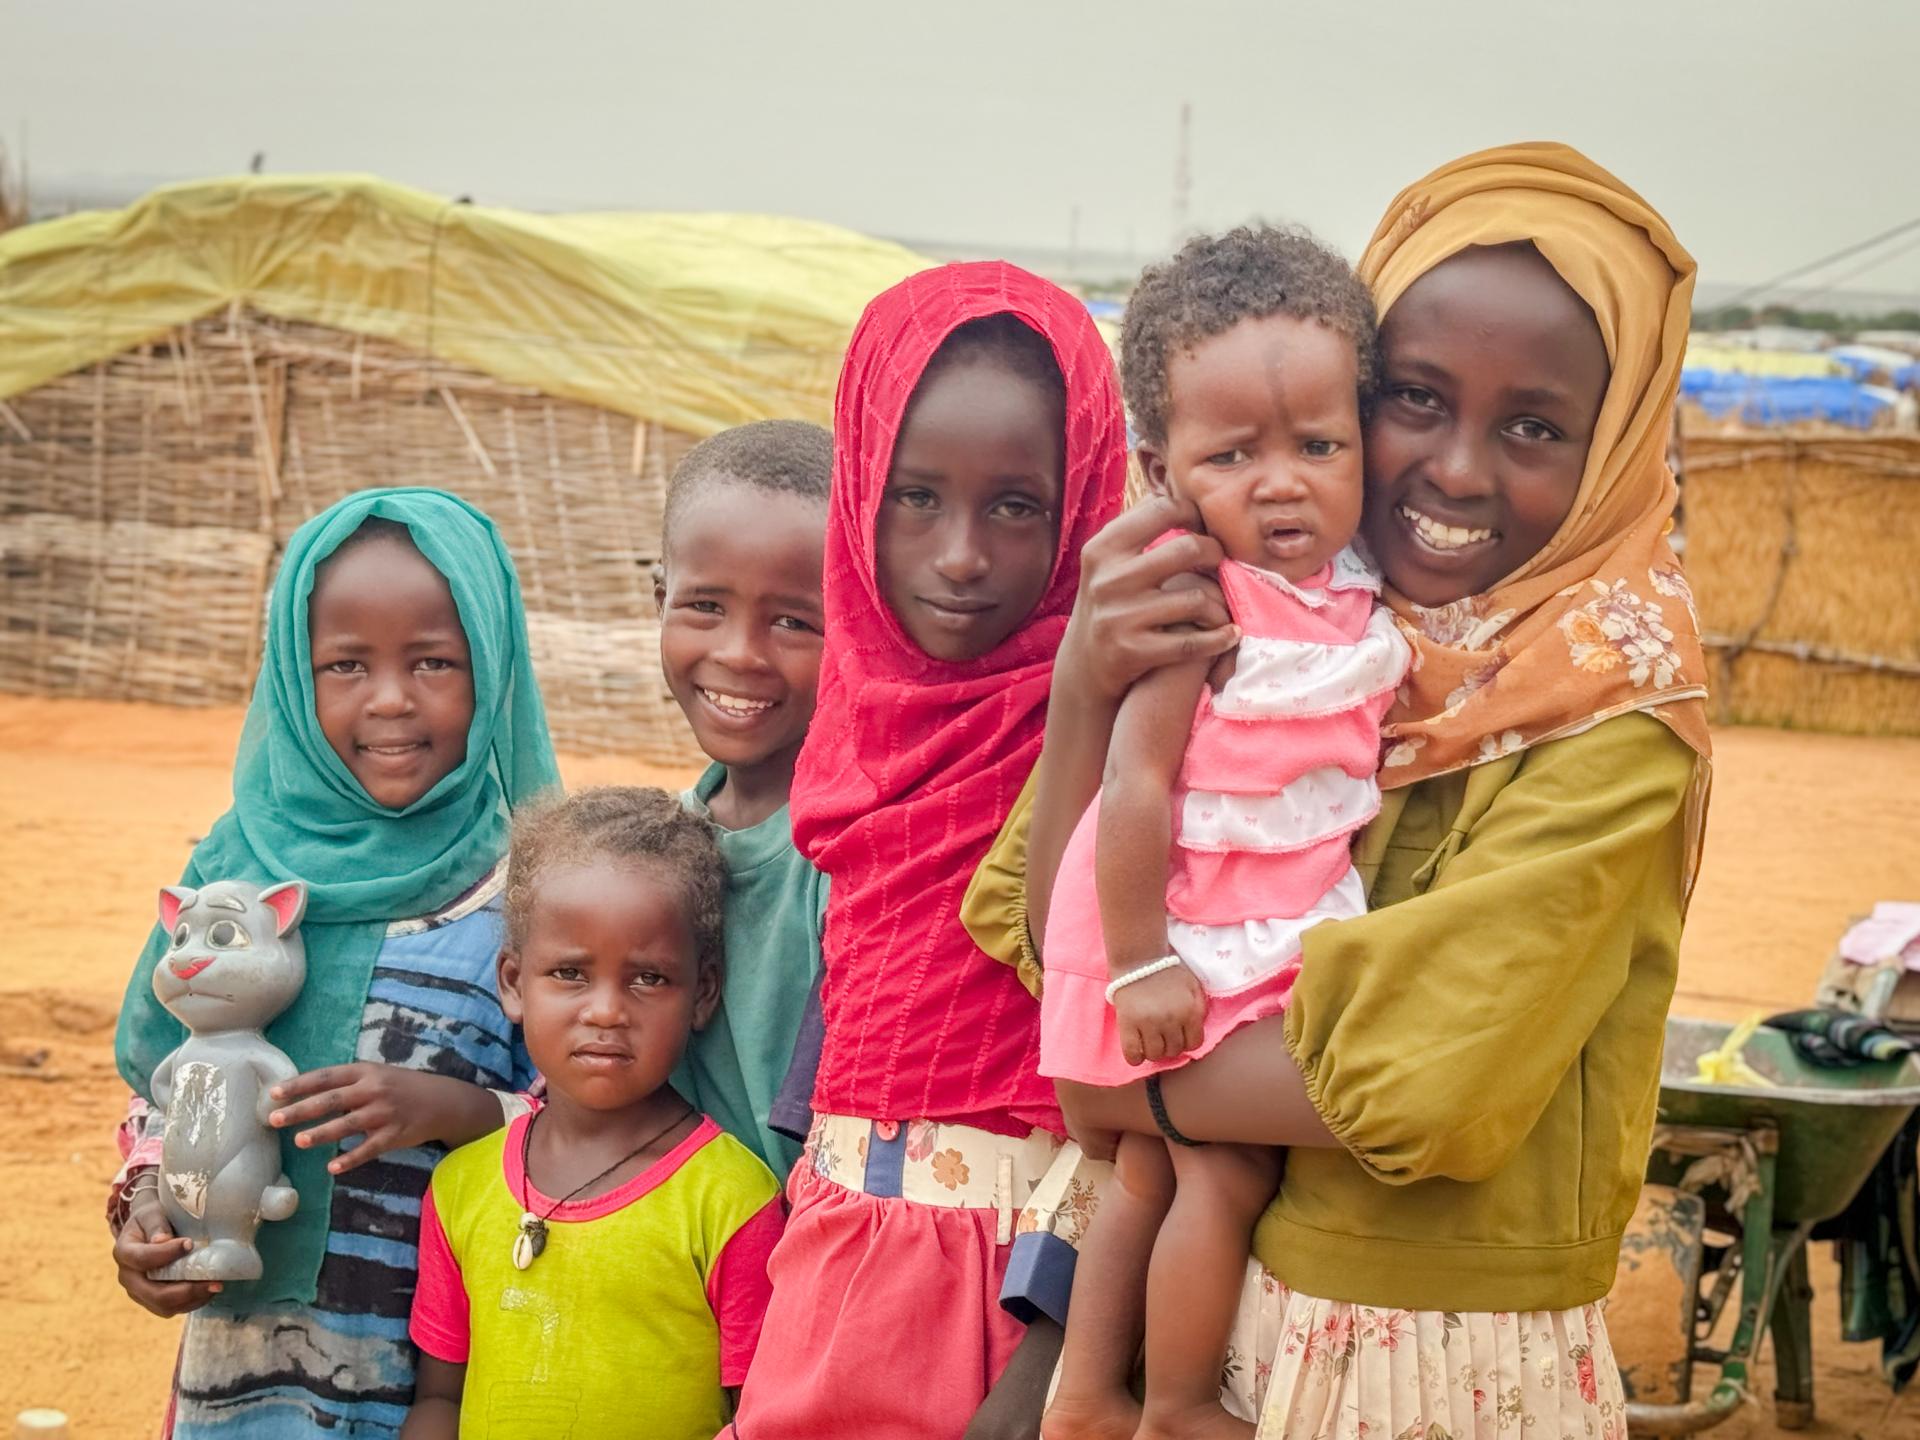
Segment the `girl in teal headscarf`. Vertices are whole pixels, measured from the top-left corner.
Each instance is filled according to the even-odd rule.
[[[157,928],[134,971],[120,1015],[115,1058],[137,1096],[114,1206],[121,1285],[156,1314],[194,1311],[184,1338],[168,1432],[181,1440],[396,1435],[413,1392],[413,1351],[407,1336],[421,1198],[437,1155],[497,1127],[533,1078],[529,1061],[495,994],[499,904],[511,809],[560,782],[531,665],[515,568],[491,520],[459,498],[431,489],[389,489],[354,494],[308,522],[292,537],[272,594],[264,656],[236,756],[233,805],[195,850],[181,882],[305,880],[307,980],[298,1000],[267,1032],[303,1073],[275,1092],[274,1123],[294,1132],[285,1167],[301,1199],[294,1218],[262,1227],[263,1279],[246,1284],[154,1283],[148,1273],[183,1254],[185,1242],[169,1236],[157,1198],[158,1119],[143,1104],[154,1066],[184,1038],[184,1029],[157,1003],[150,980],[168,940]]]

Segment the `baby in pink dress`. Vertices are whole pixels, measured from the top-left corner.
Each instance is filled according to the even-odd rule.
[[[1378,811],[1379,726],[1412,655],[1389,613],[1376,603],[1380,582],[1354,540],[1362,505],[1361,416],[1377,367],[1372,299],[1344,261],[1303,234],[1262,228],[1197,240],[1142,278],[1124,320],[1123,381],[1149,483],[1192,501],[1227,555],[1218,579],[1241,639],[1235,652],[1150,673],[1125,697],[1111,738],[1103,789],[1074,832],[1059,869],[1045,934],[1040,1069],[1053,1079],[1113,1087],[1190,1062],[1245,1024],[1284,1010],[1300,962],[1300,936],[1315,923],[1362,914],[1366,892],[1350,861],[1351,835]],[[1122,1140],[1116,1176],[1077,1262],[1059,1387],[1042,1432],[1048,1440],[1122,1432],[1129,1417],[1152,1437],[1220,1433],[1219,1377],[1254,1223],[1279,1181],[1278,1151],[1241,1145],[1188,1146],[1132,1134]],[[1143,1327],[1148,1355],[1144,1414],[1125,1389]]]

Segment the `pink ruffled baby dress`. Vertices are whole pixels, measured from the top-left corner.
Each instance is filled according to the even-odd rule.
[[[1209,995],[1203,1042],[1197,1050],[1171,1060],[1130,1067],[1123,1057],[1114,1013],[1104,994],[1110,979],[1094,880],[1098,797],[1077,826],[1063,857],[1045,934],[1040,1067],[1043,1075],[1110,1087],[1187,1064],[1244,1024],[1283,1010],[1298,971],[1301,935],[1315,923],[1363,914],[1366,893],[1350,859],[1351,835],[1379,810],[1380,724],[1412,657],[1389,612],[1376,604],[1380,581],[1359,551],[1348,547],[1321,573],[1296,586],[1275,574],[1229,561],[1221,565],[1220,580],[1229,610],[1243,633],[1233,674],[1218,692],[1202,690],[1173,798],[1173,843],[1166,903],[1170,944]]]

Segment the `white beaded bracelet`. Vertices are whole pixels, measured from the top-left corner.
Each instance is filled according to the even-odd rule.
[[[1107,1004],[1112,1005],[1117,992],[1124,987],[1183,964],[1182,958],[1175,953],[1136,968],[1110,981],[1105,990]]]

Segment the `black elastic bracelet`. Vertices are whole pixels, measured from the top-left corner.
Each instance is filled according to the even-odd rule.
[[[1204,1143],[1187,1137],[1175,1127],[1168,1116],[1161,1090],[1160,1075],[1156,1073],[1145,1080],[1145,1091],[1150,1111],[1157,1126],[1165,1138],[1171,1142],[1188,1148],[1200,1148]]]

